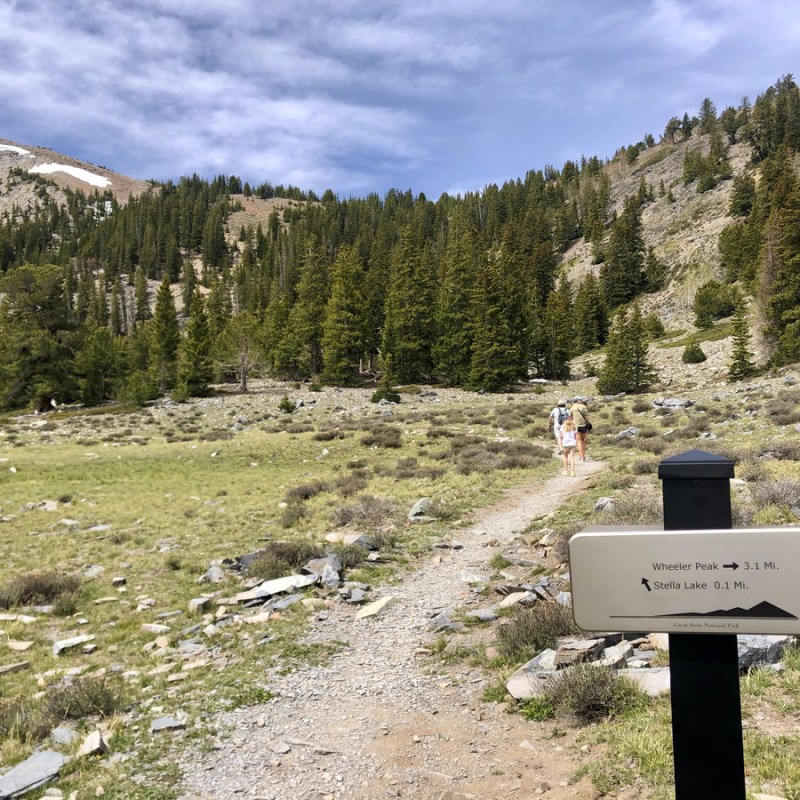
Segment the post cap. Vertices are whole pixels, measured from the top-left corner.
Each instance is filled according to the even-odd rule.
[[[729,479],[734,477],[734,464],[731,460],[721,456],[697,449],[691,450],[662,460],[659,465],[658,472],[659,479]]]

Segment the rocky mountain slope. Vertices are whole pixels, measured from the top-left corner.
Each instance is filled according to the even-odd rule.
[[[46,191],[60,202],[66,202],[66,195],[62,190],[82,191],[88,195],[96,190],[101,192],[110,191],[119,203],[125,203],[131,197],[146,191],[150,187],[147,182],[121,175],[101,166],[86,163],[44,147],[24,145],[0,137],[0,214],[15,207],[22,209],[32,208],[37,201],[36,184],[9,180],[9,173],[16,168],[27,172],[40,174],[55,186],[47,186]]]

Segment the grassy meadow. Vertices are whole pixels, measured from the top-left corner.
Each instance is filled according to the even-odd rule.
[[[64,719],[84,733],[100,725],[110,738],[110,752],[125,756],[102,769],[94,760],[73,760],[57,783],[66,793],[104,787],[106,798],[170,798],[178,776],[169,756],[179,741],[150,735],[149,721],[165,714],[185,715],[189,741],[204,747],[204,721],[213,711],[260,703],[271,697],[266,672],[326,659],[335,647],[304,644],[302,637],[310,615],[334,600],[320,589],[307,590],[304,600],[259,625],[221,627],[209,635],[203,629],[233,608],[216,604],[262,578],[293,571],[291,562],[262,563],[262,575],[226,572],[221,584],[197,583],[210,565],[280,543],[302,555],[310,548],[339,551],[348,567],[344,579],[374,583],[387,580],[428,552],[431,541],[466,523],[472,510],[499,500],[505,489],[546,479],[560,470],[547,429],[547,415],[560,395],[596,394],[591,380],[494,396],[406,387],[398,406],[370,404],[368,390],[323,390],[264,384],[248,395],[222,395],[185,404],[160,403],[147,408],[66,409],[42,416],[6,416],[0,427],[0,666],[29,661],[29,668],[0,675],[0,764],[4,770],[25,757]],[[796,429],[800,393],[789,374],[742,386],[717,385],[689,394],[696,403],[691,409],[665,410],[652,404],[657,394],[592,401],[590,456],[611,466],[590,480],[589,488],[545,522],[558,533],[547,567],[563,571],[569,535],[597,519],[593,510],[597,497],[612,496],[616,503],[601,521],[618,524],[658,524],[662,513],[656,469],[661,458],[696,447],[725,455],[735,461],[734,508],[737,525],[795,524],[800,506],[800,450]],[[591,752],[614,756],[588,759],[577,775],[590,774],[597,791],[611,792],[636,783],[657,798],[670,797],[668,702],[636,703],[585,729],[563,720],[542,723],[569,728],[574,748],[591,741]],[[783,764],[800,746],[795,728],[800,710],[800,657],[792,653],[785,672],[743,677],[749,770],[756,792],[767,784],[790,800],[800,799],[800,774]],[[480,662],[496,686],[531,655],[512,651],[487,659],[485,641],[469,638],[473,626],[443,655]],[[346,531],[367,533],[378,543],[380,560],[374,563],[324,537]],[[406,515],[420,497],[431,497],[436,523],[410,524]],[[54,656],[53,642],[82,634],[95,639]],[[174,654],[187,638],[203,643],[195,658],[181,662]],[[212,597],[206,611],[189,612],[190,598]],[[633,438],[616,437],[631,425],[639,429]],[[768,730],[757,721],[759,714],[777,722]],[[289,414],[285,398],[305,401]],[[534,537],[545,523],[536,519],[528,531]],[[168,625],[168,631],[142,630],[147,624]],[[486,700],[505,699],[499,690]]]

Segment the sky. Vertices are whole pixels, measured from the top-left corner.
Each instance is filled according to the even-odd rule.
[[[0,136],[22,145],[38,145],[139,179],[176,180],[183,175],[236,175],[255,186],[265,181],[348,197],[410,189],[435,200],[444,192],[454,195],[525,177],[526,172],[594,155],[604,158],[652,133],[658,139],[669,117],[695,114],[708,96],[720,111],[747,96],[752,100],[788,72],[800,79],[800,3],[792,0],[347,0],[0,0]]]

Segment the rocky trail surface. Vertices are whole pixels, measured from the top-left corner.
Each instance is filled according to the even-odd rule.
[[[485,546],[491,538],[502,548],[535,519],[554,511],[587,485],[584,479],[603,468],[602,462],[586,462],[578,478],[558,476],[543,483],[510,491],[500,503],[479,513],[471,527],[452,532],[461,549],[439,550],[395,585],[379,587],[374,596],[394,598],[381,615],[356,619],[356,609],[340,603],[317,617],[307,641],[344,641],[347,645],[324,666],[309,666],[286,675],[271,673],[265,677],[275,697],[268,703],[219,715],[211,722],[220,730],[211,752],[187,752],[183,757],[183,800],[371,800],[399,797],[421,800],[490,800],[541,796],[554,800],[594,797],[586,779],[572,786],[569,782],[577,767],[576,755],[545,726],[505,712],[505,705],[483,702],[487,673],[461,659],[450,665],[431,655],[430,648],[436,637],[429,629],[431,618],[446,608],[489,607],[494,599],[474,596],[467,578],[471,573],[490,574],[489,559],[499,550]]]

